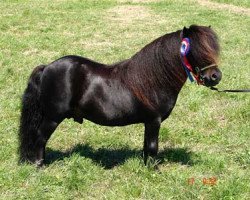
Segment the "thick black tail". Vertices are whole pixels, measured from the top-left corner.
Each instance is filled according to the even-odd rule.
[[[31,163],[35,162],[35,143],[38,136],[38,129],[42,121],[43,117],[42,110],[40,104],[40,89],[41,79],[45,65],[40,65],[34,69],[29,79],[28,85],[24,93],[22,100],[22,106],[20,122],[19,139],[19,154],[20,156],[19,161],[22,162],[31,162]]]

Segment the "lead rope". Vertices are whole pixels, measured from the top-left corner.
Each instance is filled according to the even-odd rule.
[[[211,90],[214,90],[218,92],[224,92],[239,93],[245,93],[250,92],[250,89],[239,89],[225,90],[219,90],[218,88],[214,87],[210,87]]]

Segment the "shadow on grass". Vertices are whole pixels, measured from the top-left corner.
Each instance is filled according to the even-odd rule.
[[[92,159],[96,163],[106,169],[111,169],[116,166],[122,165],[127,159],[134,157],[140,157],[142,160],[142,151],[128,148],[127,147],[119,149],[113,149],[101,148],[97,150],[93,149],[90,145],[86,144],[78,144],[69,151],[65,152],[49,149],[47,149],[46,154],[45,164],[47,165],[51,164],[56,161],[69,157],[73,154],[78,154],[81,156],[86,157]],[[159,152],[157,158],[160,162],[160,164],[164,163],[165,161],[179,163],[183,165],[192,165],[191,154],[193,153],[184,148],[165,148],[164,150]]]
[[[193,165],[193,161],[192,161],[191,157],[193,153],[186,148],[165,148],[164,150],[159,152],[158,157],[160,159],[161,163],[164,163],[165,159],[166,160],[169,162],[179,163],[183,165]]]

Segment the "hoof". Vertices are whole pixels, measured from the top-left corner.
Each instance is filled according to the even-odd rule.
[[[36,160],[34,164],[37,165],[35,166],[39,168],[42,167],[44,164],[44,159],[39,159],[41,160]]]
[[[26,164],[35,165],[35,166],[40,168],[41,167],[44,165],[44,159],[37,160],[33,159],[24,158],[20,158],[18,164]]]

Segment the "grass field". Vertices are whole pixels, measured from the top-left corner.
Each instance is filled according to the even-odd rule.
[[[81,55],[105,63],[112,63],[129,57],[154,39],[168,32],[172,32],[192,24],[209,25],[217,32],[220,39],[221,49],[220,67],[223,73],[223,79],[220,84],[219,88],[249,88],[250,65],[250,10],[248,1],[226,0],[228,1],[178,0],[159,1],[155,0],[102,0],[57,0],[53,1],[19,0],[6,0],[0,2],[0,133],[0,199],[195,199],[250,199],[250,94],[226,94],[213,92],[206,88],[187,82],[180,94],[177,104],[172,114],[162,125],[160,136],[159,171],[153,170],[153,166],[144,167],[141,156],[143,138],[143,124],[112,128],[99,126],[87,121],[80,125],[70,120],[65,120],[52,136],[47,146],[47,165],[42,169],[27,165],[18,166],[17,143],[17,138],[21,105],[20,100],[30,74],[35,66],[48,63],[64,55],[71,54]]]

